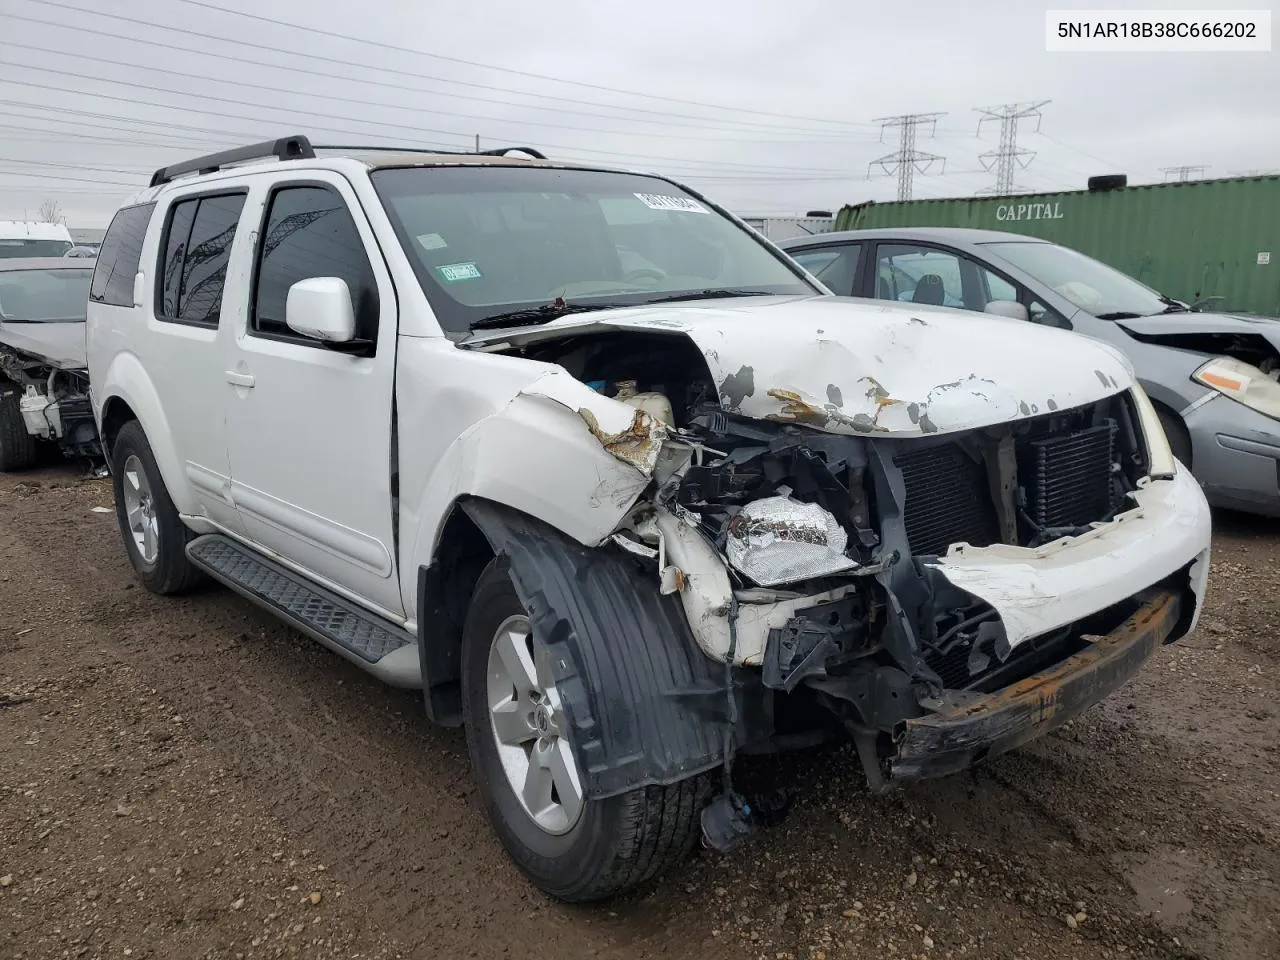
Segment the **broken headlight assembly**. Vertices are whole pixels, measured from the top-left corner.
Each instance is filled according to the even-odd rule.
[[[1212,359],[1201,366],[1193,373],[1192,379],[1268,417],[1280,420],[1280,383],[1257,367],[1235,358],[1223,356]]]
[[[772,587],[829,575],[852,569],[859,564],[845,555],[848,537],[834,516],[817,504],[801,502],[788,496],[773,496],[749,502],[729,520],[726,532],[726,556],[734,568],[759,586]]]

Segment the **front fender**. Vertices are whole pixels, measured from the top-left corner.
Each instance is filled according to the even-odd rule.
[[[167,491],[180,513],[189,513],[193,510],[194,498],[172,440],[172,432],[156,389],[136,356],[130,353],[118,353],[112,359],[100,383],[92,386],[97,402],[95,417],[101,433],[103,413],[112,399],[119,399],[128,404],[141,424],[150,445]]]
[[[449,446],[434,467],[416,509],[416,529],[403,568],[407,573],[431,562],[448,517],[462,498],[473,497],[503,504],[542,521],[582,545],[596,545],[606,538],[620,523],[650,481],[649,472],[609,451],[609,443],[614,434],[605,434],[598,425],[622,408],[630,417],[632,409],[595,393],[563,373],[547,375],[517,395],[504,409],[475,423]],[[594,409],[599,415],[595,432],[579,410]],[[404,596],[414,596],[413,583],[405,582]],[[650,442],[655,453],[661,441],[655,437]]]
[[[536,637],[546,646],[572,734],[571,739],[588,798],[609,797],[651,784],[673,784],[721,765],[729,715],[728,669],[700,653],[677,597],[661,594],[652,578],[642,576],[631,559],[618,551],[591,548],[534,519],[495,504],[468,500],[462,506],[503,562],[530,617]]]

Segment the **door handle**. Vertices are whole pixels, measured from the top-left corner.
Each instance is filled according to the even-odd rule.
[[[255,379],[252,374],[235,372],[236,371],[225,371],[225,375],[228,383],[241,387],[252,388],[255,384]]]

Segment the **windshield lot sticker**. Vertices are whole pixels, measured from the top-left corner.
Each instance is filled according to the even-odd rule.
[[[682,197],[636,193],[635,196],[648,207],[655,210],[698,213],[706,214],[710,211],[693,199]]]
[[[420,246],[425,250],[432,250],[445,248],[447,245],[444,239],[437,233],[418,235],[416,239]]]
[[[437,270],[444,282],[449,283],[472,279],[480,279],[482,275],[474,262],[467,262],[437,266]]]

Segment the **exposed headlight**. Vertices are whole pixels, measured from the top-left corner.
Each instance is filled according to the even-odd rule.
[[[1280,419],[1280,385],[1257,367],[1231,357],[1216,357],[1198,368],[1193,375],[1194,380],[1223,394],[1269,417]]]
[[[730,521],[727,533],[727,558],[735,568],[760,586],[776,586],[831,574],[857,567],[857,562],[844,555],[848,536],[832,514],[815,504],[805,503],[781,495],[750,502]]]
[[[1150,476],[1154,478],[1173,478],[1176,474],[1176,461],[1159,417],[1144,389],[1135,381],[1131,389],[1131,394],[1137,407],[1141,426],[1147,449]]]

